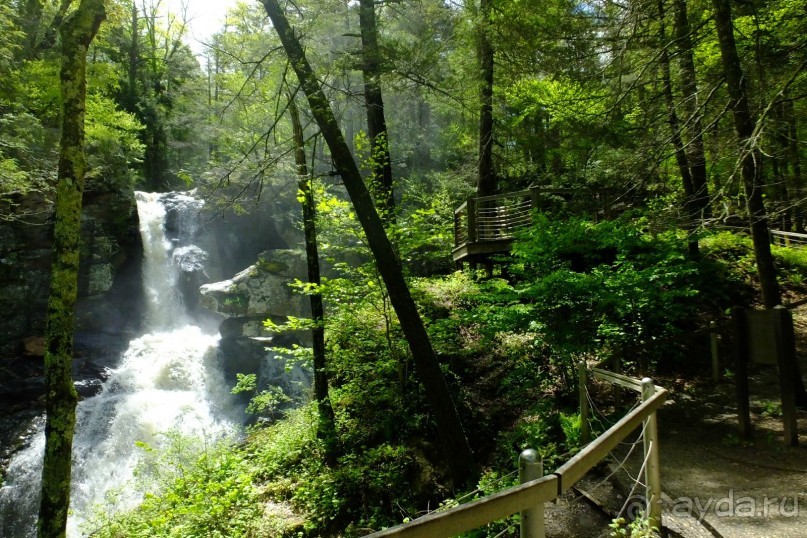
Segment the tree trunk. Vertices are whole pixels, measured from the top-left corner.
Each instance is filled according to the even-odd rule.
[[[264,5],[306,95],[313,115],[330,149],[334,165],[345,185],[372,252],[407,341],[437,423],[444,456],[457,486],[472,482],[478,471],[442,372],[421,319],[404,278],[399,259],[388,238],[368,190],[340,130],[329,103],[319,84],[302,48],[277,0],[262,0]]]
[[[324,331],[324,310],[321,292],[317,291],[309,295],[313,321],[312,338],[314,389],[319,418],[318,435],[325,443],[326,457],[331,465],[336,459],[336,438],[334,412],[329,397],[329,387],[326,366]],[[295,149],[295,160],[297,167],[299,195],[301,195],[308,278],[309,283],[319,287],[321,283],[318,253],[316,222],[316,206],[306,161],[304,134],[294,96],[289,95],[289,110],[292,123]]]
[[[687,229],[689,233],[688,242],[689,254],[696,258],[699,254],[699,246],[695,233],[698,227],[699,212],[695,205],[696,194],[692,179],[690,164],[681,136],[681,128],[679,119],[676,112],[674,96],[672,89],[671,73],[667,39],[664,22],[665,16],[663,2],[659,0],[658,7],[658,12],[660,24],[660,52],[659,60],[661,67],[663,92],[667,108],[672,143],[676,160],[682,180],[685,197],[684,202],[684,210]]]
[[[388,224],[394,222],[394,211],[395,207],[389,141],[380,82],[381,74],[375,8],[375,0],[360,0],[359,8],[363,64],[362,68],[364,83],[364,96],[367,116],[368,134],[371,144],[372,177],[371,182],[378,210],[384,222]]]
[[[805,228],[804,215],[804,211],[802,207],[802,200],[804,193],[804,189],[801,168],[799,142],[797,125],[797,121],[792,100],[785,95],[785,114],[787,123],[788,153],[791,167],[790,186],[793,197],[796,201],[794,211],[795,228],[796,232],[803,233]]]
[[[139,99],[138,90],[138,74],[139,50],[139,40],[138,11],[136,2],[133,2],[131,13],[131,32],[132,32],[129,51],[129,63],[127,71],[128,75],[128,87],[126,93],[126,110],[132,113],[136,113]]]
[[[478,58],[480,73],[480,108],[479,131],[479,152],[477,196],[486,196],[495,194],[497,187],[492,155],[493,145],[493,132],[494,128],[493,113],[494,57],[494,51],[491,40],[491,21],[490,16],[492,0],[480,0],[480,20],[478,30]]]
[[[21,53],[28,59],[34,59],[41,41],[42,25],[42,16],[44,8],[44,4],[43,0],[28,0],[21,4],[21,11],[19,19],[20,26],[25,35],[24,46]]]
[[[711,217],[711,211],[701,117],[698,100],[698,90],[696,74],[693,56],[693,46],[691,36],[691,29],[688,19],[686,0],[674,0],[675,20],[675,34],[678,47],[678,54],[683,96],[682,108],[685,115],[684,131],[688,141],[686,145],[687,157],[689,164],[691,181],[694,193],[693,208],[696,212],[695,219],[707,219]]]
[[[741,170],[750,222],[756,262],[765,308],[771,308],[781,303],[781,296],[770,248],[768,220],[763,200],[762,156],[754,139],[755,122],[751,114],[743,74],[734,39],[730,0],[712,0],[715,13],[715,21],[728,92],[740,148]]]
[[[82,0],[76,11],[66,19],[60,30],[62,42],[61,91],[62,101],[62,131],[55,208],[55,222],[47,324],[45,338],[46,444],[42,476],[42,493],[37,534],[41,538],[65,537],[70,494],[72,445],[77,397],[72,378],[73,335],[75,322],[74,309],[77,296],[79,259],[80,224],[86,162],[84,151],[84,127],[86,84],[86,56],[88,48],[105,16],[104,0]]]

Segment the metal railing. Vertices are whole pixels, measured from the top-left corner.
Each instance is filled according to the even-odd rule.
[[[470,198],[455,211],[455,247],[468,243],[512,239],[517,231],[526,227],[531,223],[531,211],[539,206],[539,200],[542,195],[574,195],[577,191],[573,189],[546,187],[533,187],[526,190],[497,195]]]
[[[447,537],[475,529],[492,522],[518,513],[522,514],[521,538],[544,538],[543,504],[554,500],[566,492],[638,427],[643,426],[645,457],[645,474],[648,504],[646,513],[652,524],[660,528],[661,522],[660,483],[657,428],[655,414],[667,399],[667,390],[654,385],[648,377],[640,381],[617,374],[606,375],[605,371],[597,368],[591,370],[592,375],[601,379],[622,384],[641,392],[642,402],[620,420],[586,446],[566,463],[547,476],[533,478],[536,473],[527,450],[522,454],[521,463],[525,468],[521,475],[524,483],[477,500],[442,511],[436,511],[407,523],[371,534],[373,538],[389,537],[426,538]],[[582,383],[588,378],[584,374]],[[580,372],[587,372],[584,366]],[[583,411],[581,406],[581,423]]]

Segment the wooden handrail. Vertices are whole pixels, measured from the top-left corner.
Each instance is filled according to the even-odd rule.
[[[581,478],[644,421],[663,405],[667,398],[668,393],[665,389],[657,387],[657,391],[654,395],[642,403],[612,426],[588,445],[570,460],[556,470],[554,474],[559,477],[559,494],[567,491]]]
[[[641,381],[621,374],[595,367],[590,370],[593,376],[616,385],[641,393],[642,389]]]
[[[447,510],[434,512],[407,523],[371,534],[371,538],[393,537],[418,538],[436,538],[452,536],[478,527],[553,500],[568,490],[633,431],[645,421],[651,420],[655,413],[666,401],[668,392],[660,387],[654,387],[657,391],[606,431],[553,473],[549,475]],[[653,388],[652,382],[646,380],[644,385],[640,381],[615,374],[611,374],[634,390],[638,386],[640,391],[647,385]],[[629,379],[630,383],[625,382],[622,378]]]
[[[555,499],[558,495],[558,476],[549,475],[542,478],[513,487],[480,499],[439,512],[434,512],[405,524],[371,534],[373,538],[389,537],[426,538],[448,537],[471,530],[529,508]]]

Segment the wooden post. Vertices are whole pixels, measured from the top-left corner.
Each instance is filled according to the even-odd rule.
[[[544,506],[542,502],[540,505],[521,512],[520,535],[521,538],[545,538]],[[537,452],[533,449],[527,449],[522,451],[519,457],[519,480],[521,484],[544,477],[543,476],[543,464],[541,459]]]
[[[531,204],[531,211],[534,212],[538,209],[539,205],[539,189],[536,187],[530,187],[529,189]]]
[[[467,212],[468,214],[467,221],[468,231],[467,229],[468,244],[475,243],[478,237],[477,222],[477,200],[474,198],[468,198],[467,203]]]
[[[657,415],[654,411],[644,422],[644,450],[646,462],[645,471],[646,497],[647,506],[646,515],[652,527],[661,530],[662,520],[661,482],[660,473],[659,448],[657,422]],[[642,400],[647,402],[656,392],[654,384],[650,378],[642,378]]]
[[[584,446],[590,442],[589,405],[587,389],[587,366],[585,361],[578,362],[578,374],[579,396],[581,431],[581,442]]]
[[[717,323],[711,320],[710,325],[711,357],[712,363],[712,380],[714,383],[718,383],[720,379],[719,358],[719,335],[717,331]]]
[[[791,446],[798,446],[798,439],[797,422],[795,400],[795,388],[794,379],[799,374],[796,361],[794,336],[791,312],[781,305],[777,305],[772,311],[776,335],[777,363],[781,395],[782,413],[785,443]]]
[[[619,350],[613,355],[612,362],[612,371],[617,374],[622,374],[622,360],[621,353]],[[622,391],[621,387],[617,384],[612,384],[612,394],[614,402],[614,406],[617,408],[621,405],[622,401]]]
[[[742,437],[746,439],[750,438],[752,434],[752,427],[750,417],[748,368],[749,356],[749,345],[747,339],[747,321],[743,309],[735,306],[732,310],[732,318],[735,334],[735,371],[739,430]]]

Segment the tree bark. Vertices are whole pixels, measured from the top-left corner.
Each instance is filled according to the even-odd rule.
[[[370,247],[407,341],[437,423],[444,456],[456,484],[463,485],[473,480],[478,472],[455,407],[448,390],[442,371],[403,275],[400,261],[387,236],[371,197],[341,132],[327,98],[321,88],[298,40],[277,0],[261,0],[273,24],[308,100],[313,115],[330,149],[333,163],[347,190]]]
[[[367,116],[368,134],[371,143],[372,177],[371,183],[380,215],[387,224],[393,223],[395,206],[389,141],[380,81],[381,75],[375,8],[375,0],[360,0],[359,9],[363,64],[362,68],[364,83],[364,96]]]
[[[314,389],[319,414],[318,437],[325,442],[326,456],[329,463],[334,463],[336,459],[336,440],[334,412],[329,397],[329,386],[326,368],[326,359],[324,333],[324,310],[321,292],[317,291],[309,294],[313,323],[312,338]],[[303,130],[294,96],[289,95],[289,110],[292,123],[298,179],[298,187],[301,200],[303,216],[304,239],[306,251],[308,282],[318,287],[321,283],[317,241],[316,218],[316,206],[308,171]]]
[[[741,170],[750,222],[756,262],[765,308],[771,308],[781,303],[781,294],[771,253],[768,220],[763,198],[762,155],[754,139],[755,122],[750,111],[745,81],[734,37],[730,0],[712,0],[715,14],[715,21],[728,93],[730,97],[730,105],[733,113],[735,128],[740,148]]]
[[[674,0],[673,6],[675,11],[675,34],[677,43],[680,73],[683,96],[682,108],[685,114],[684,131],[689,142],[685,145],[693,190],[693,209],[696,213],[693,217],[699,220],[711,218],[711,210],[701,116],[698,99],[698,90],[695,66],[693,56],[693,45],[691,37],[691,29],[688,19],[686,0]]]
[[[41,41],[42,16],[44,8],[44,4],[43,0],[26,0],[21,6],[21,11],[19,19],[21,28],[25,34],[24,46],[22,50],[23,55],[28,59],[34,59]]]
[[[805,225],[804,220],[804,212],[801,201],[804,193],[804,189],[802,175],[797,122],[792,99],[786,99],[785,106],[785,113],[787,124],[788,152],[791,168],[790,185],[793,196],[796,201],[794,211],[795,228],[796,232],[803,233]],[[787,94],[783,97],[787,98]]]
[[[77,397],[72,377],[73,336],[75,320],[74,309],[77,296],[79,259],[80,224],[86,160],[84,153],[84,128],[86,85],[86,57],[88,48],[105,16],[104,0],[82,0],[77,10],[66,19],[60,29],[62,44],[61,88],[62,104],[62,129],[55,209],[55,222],[47,324],[45,338],[46,444],[42,476],[42,492],[38,525],[38,538],[53,538],[65,536],[70,494],[72,445]]]
[[[128,79],[128,86],[126,90],[126,110],[132,113],[136,113],[139,99],[138,90],[138,78],[139,74],[138,65],[140,60],[139,47],[139,27],[138,23],[139,17],[137,3],[133,1],[131,12],[131,37],[129,46],[127,71]]]
[[[493,146],[493,132],[494,128],[493,113],[494,57],[494,51],[490,36],[491,30],[491,21],[490,16],[492,0],[480,0],[480,20],[478,30],[478,58],[480,73],[480,105],[479,128],[479,151],[477,196],[486,196],[495,194],[497,186],[492,154]]]
[[[690,256],[697,257],[699,253],[699,246],[695,233],[698,227],[698,212],[695,207],[695,198],[696,194],[691,174],[690,163],[681,136],[681,128],[676,109],[672,86],[671,73],[667,39],[664,21],[665,17],[663,1],[658,1],[658,12],[660,24],[660,54],[659,59],[662,77],[662,89],[666,103],[672,143],[675,157],[681,177],[685,196],[684,203],[684,210],[687,229],[689,233],[688,244],[688,249]]]

